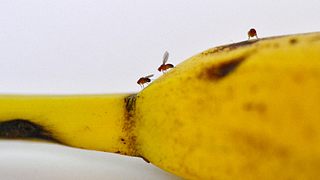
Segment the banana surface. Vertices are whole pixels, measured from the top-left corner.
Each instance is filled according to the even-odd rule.
[[[320,33],[308,33],[246,41],[213,48],[192,57],[174,68],[137,94],[77,96],[22,96],[4,95],[0,96],[0,138],[42,138],[75,147],[112,152],[133,156],[138,156],[170,172],[187,179],[315,179],[320,175]]]

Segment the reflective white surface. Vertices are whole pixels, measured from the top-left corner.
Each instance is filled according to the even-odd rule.
[[[140,158],[135,158],[109,153],[76,149],[46,142],[35,142],[15,140],[14,141],[0,140],[0,179],[3,180],[85,180],[126,179],[164,180],[162,179],[174,180],[181,179],[162,170],[150,164],[145,162]]]

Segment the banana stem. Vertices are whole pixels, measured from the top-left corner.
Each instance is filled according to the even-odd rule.
[[[137,155],[134,146],[135,136],[132,134],[134,126],[132,119],[133,118],[130,112],[134,103],[135,96],[123,94],[117,95],[88,95],[66,96],[33,96],[11,95],[4,95],[0,96],[0,138],[39,138],[53,141],[70,146],[87,149],[92,149],[101,151],[114,152],[132,156]]]

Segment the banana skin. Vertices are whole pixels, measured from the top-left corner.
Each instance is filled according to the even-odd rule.
[[[194,56],[175,67],[137,94],[50,96],[0,95],[0,138],[40,138],[75,147],[123,154],[141,157],[161,168],[187,179],[316,179],[320,174],[320,33],[307,33],[245,41],[213,48]]]

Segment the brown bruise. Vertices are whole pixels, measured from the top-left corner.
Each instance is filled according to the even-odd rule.
[[[290,154],[288,148],[282,145],[274,143],[272,140],[257,134],[253,134],[246,132],[235,131],[233,135],[234,141],[238,145],[239,148],[243,148],[243,150],[251,150],[248,152],[252,153],[256,153],[256,155],[265,156],[271,156],[283,158],[288,158]]]
[[[48,131],[43,127],[28,120],[22,119],[12,119],[6,121],[0,122],[0,138],[17,139],[35,138],[40,139],[56,142],[60,143],[59,141],[52,136],[51,132]]]
[[[214,65],[204,70],[200,75],[201,78],[205,78],[207,79],[216,81],[221,79],[225,77],[234,71],[247,57],[248,56],[242,56],[237,58],[217,64]]]

